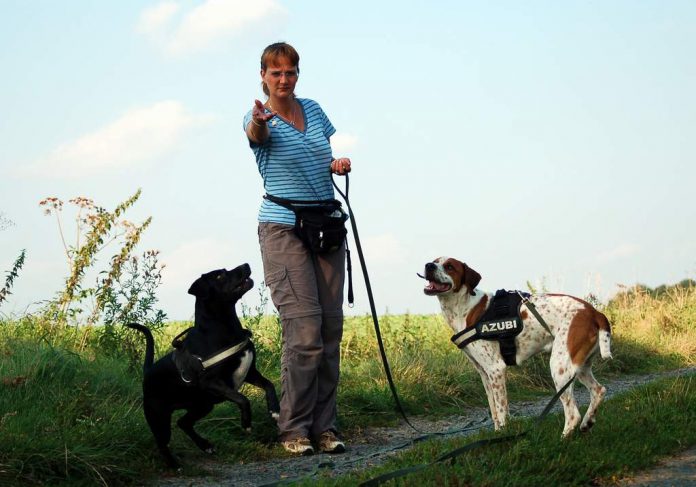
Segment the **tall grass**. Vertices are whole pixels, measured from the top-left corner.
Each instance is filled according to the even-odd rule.
[[[56,327],[42,319],[28,316],[17,319],[0,319],[0,484],[101,485],[130,484],[165,472],[142,414],[141,388],[144,342],[141,335],[124,333],[122,348],[104,347],[101,327]],[[379,320],[400,397],[409,414],[440,417],[487,404],[480,379],[461,352],[449,340],[451,334],[440,315],[385,315]],[[600,362],[595,369],[600,379],[611,375],[653,372],[696,364],[696,288],[672,289],[658,297],[645,293],[628,293],[611,302],[605,310],[614,328],[613,361]],[[367,425],[387,425],[398,421],[380,361],[369,316],[347,317],[342,348],[342,371],[339,399],[340,428],[350,436]],[[252,399],[254,431],[248,436],[241,430],[238,409],[230,404],[218,405],[210,416],[200,422],[200,431],[216,445],[220,462],[249,461],[284,455],[274,443],[276,428],[267,415],[262,391],[246,385],[242,391]],[[280,327],[276,316],[269,315],[245,320],[254,333],[260,371],[279,385]],[[552,387],[545,357],[537,357],[520,367],[509,370],[509,390],[512,401],[549,394]],[[189,474],[207,457],[174,427],[172,449],[183,458]],[[156,332],[158,357],[169,349],[172,338],[192,323],[174,321]],[[561,429],[553,427],[555,437]]]
[[[0,368],[3,392],[0,396],[0,436],[3,447],[0,456],[0,483],[7,477],[19,483],[57,483],[65,479],[104,484],[134,478],[138,474],[131,460],[147,447],[147,438],[140,434],[142,426],[139,416],[138,380],[124,362],[114,359],[88,359],[68,350],[20,340],[5,341],[2,348],[3,364]]]
[[[612,324],[614,336],[618,343],[618,352],[612,366],[621,371],[649,372],[657,368],[696,364],[696,287],[690,282],[683,286],[672,286],[665,289],[656,297],[653,292],[644,288],[637,287],[620,294],[610,302],[605,311]]]

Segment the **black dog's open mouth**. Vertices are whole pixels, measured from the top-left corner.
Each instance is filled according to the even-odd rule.
[[[245,293],[254,287],[254,281],[249,277],[242,282],[238,288],[242,293]]]
[[[442,293],[447,291],[451,288],[451,284],[447,283],[442,283],[434,281],[427,281],[427,283],[423,290],[426,295],[434,295]]]

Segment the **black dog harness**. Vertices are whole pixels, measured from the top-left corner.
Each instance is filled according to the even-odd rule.
[[[191,328],[185,330],[174,338],[172,345],[175,349],[172,355],[173,359],[183,381],[188,385],[194,385],[200,382],[204,377],[208,369],[236,355],[248,347],[250,341],[248,336],[241,342],[230,347],[220,350],[207,358],[203,358],[197,355],[191,353],[183,347],[184,343],[181,337],[187,333]],[[246,330],[247,334],[251,335],[250,331]]]
[[[488,308],[475,325],[468,327],[451,337],[451,341],[459,348],[462,349],[472,342],[479,339],[490,340],[495,340],[499,342],[501,355],[507,365],[516,365],[516,352],[515,337],[521,333],[524,327],[520,314],[520,307],[524,302],[544,328],[553,336],[548,326],[537,312],[533,304],[529,300],[530,294],[519,291],[508,291],[501,289],[496,292]]]

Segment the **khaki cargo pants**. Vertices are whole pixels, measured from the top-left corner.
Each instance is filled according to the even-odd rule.
[[[281,390],[279,428],[281,441],[302,437],[317,437],[328,429],[336,429],[336,395],[339,378],[340,346],[343,329],[343,294],[345,271],[345,247],[331,254],[316,255],[309,252],[295,234],[292,226],[273,223],[260,223],[258,231],[266,284],[270,290],[272,301],[279,312],[282,328]]]

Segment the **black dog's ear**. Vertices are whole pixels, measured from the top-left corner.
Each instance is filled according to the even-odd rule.
[[[188,293],[197,297],[204,299],[208,297],[210,292],[210,287],[206,279],[202,275],[189,287]]]
[[[481,275],[476,271],[465,265],[465,273],[464,284],[468,287],[470,295],[475,295],[474,290],[479,283],[481,279]]]

